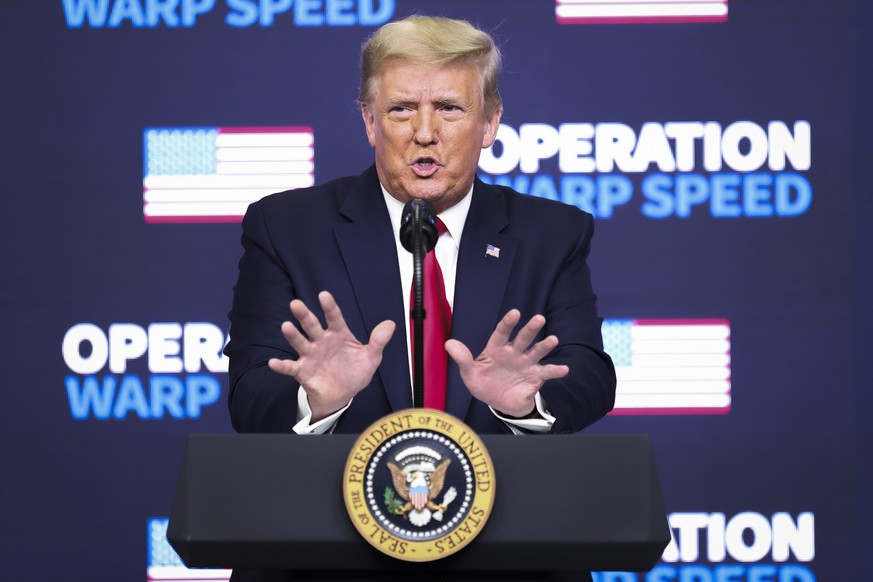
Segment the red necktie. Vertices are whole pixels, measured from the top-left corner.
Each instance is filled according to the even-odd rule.
[[[441,270],[434,249],[425,255],[423,266],[423,291],[424,307],[426,315],[423,326],[424,392],[424,406],[441,410],[445,408],[448,356],[445,350],[444,345],[450,335],[452,314],[445,292],[445,286]],[[448,231],[442,221],[437,219],[438,236]],[[411,321],[412,352],[414,355],[414,321]]]

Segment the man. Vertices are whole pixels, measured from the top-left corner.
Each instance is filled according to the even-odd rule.
[[[375,148],[375,165],[361,175],[271,196],[251,205],[243,222],[243,253],[231,317],[229,413],[239,432],[358,433],[386,413],[412,406],[409,339],[409,298],[412,279],[411,255],[399,244],[398,231],[403,204],[414,198],[430,201],[448,231],[438,239],[436,251],[451,312],[451,337],[443,346],[448,356],[444,408],[482,433],[572,433],[605,416],[614,403],[615,377],[611,360],[602,350],[600,327],[586,261],[593,229],[592,217],[572,207],[521,195],[507,188],[486,185],[476,178],[479,153],[494,142],[503,108],[497,86],[501,54],[489,35],[464,22],[440,18],[412,17],[385,25],[369,39],[362,50],[361,112],[370,145]],[[287,321],[288,306],[297,324]]]
[[[602,350],[600,327],[586,261],[593,229],[592,217],[573,207],[525,196],[506,188],[487,185],[475,178],[480,151],[493,143],[503,109],[496,82],[501,56],[491,37],[464,22],[440,18],[412,17],[383,26],[367,42],[362,51],[361,112],[370,145],[375,148],[375,165],[357,177],[339,179],[317,187],[273,195],[251,205],[243,222],[243,255],[231,313],[229,410],[237,432],[357,433],[390,412],[413,406],[408,324],[413,261],[398,239],[403,204],[414,198],[430,201],[447,231],[439,237],[435,251],[445,282],[445,299],[451,309],[451,338],[444,343],[447,377],[443,400],[445,409],[481,433],[575,433],[605,415],[614,403],[615,375],[611,360]],[[289,572],[236,572],[233,580],[290,580]],[[521,572],[515,577],[500,574],[499,579],[529,579]],[[296,324],[287,320],[289,307]]]

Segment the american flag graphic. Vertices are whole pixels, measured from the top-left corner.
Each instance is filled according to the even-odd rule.
[[[724,22],[728,19],[728,0],[556,0],[556,19],[559,24],[614,24],[655,23]]]
[[[618,382],[614,415],[677,414],[727,414],[730,410],[731,400],[730,347],[730,328],[728,320],[605,320],[602,327],[605,351],[614,359]]]
[[[152,582],[227,582],[231,574],[231,569],[189,569],[182,562],[178,555],[167,542],[166,533],[169,519],[165,518],[153,518],[148,520],[148,550],[147,581]]]
[[[147,222],[239,222],[249,204],[268,194],[285,190],[314,185],[314,131],[307,127],[183,127],[179,128],[147,128],[144,132],[144,217]]]

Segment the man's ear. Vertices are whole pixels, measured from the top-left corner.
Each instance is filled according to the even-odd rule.
[[[499,128],[500,120],[502,116],[502,109],[497,109],[491,117],[486,120],[486,125],[483,137],[482,148],[484,149],[490,147],[496,139],[496,135]]]
[[[371,147],[375,147],[375,117],[372,111],[372,105],[362,104],[361,107],[361,113],[364,123],[369,143]]]

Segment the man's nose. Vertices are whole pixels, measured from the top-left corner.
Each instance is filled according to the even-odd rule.
[[[438,120],[434,111],[419,111],[415,118],[414,139],[417,144],[424,145],[435,143],[437,141],[438,129]]]

